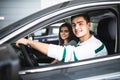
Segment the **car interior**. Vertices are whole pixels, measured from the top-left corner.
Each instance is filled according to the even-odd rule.
[[[116,19],[113,17],[114,18],[110,17],[112,18],[106,18],[101,20],[98,25],[98,27],[97,31],[98,29],[97,33],[99,34],[97,34],[99,38],[106,46],[109,54],[113,54],[115,51],[115,45],[116,31],[116,25],[117,27],[116,23]],[[103,26],[103,24],[104,24],[104,25]],[[102,31],[101,32],[101,30],[102,30]]]
[[[116,41],[117,25],[117,20],[114,13],[112,11],[108,10],[97,10],[95,11],[91,11],[87,13],[89,14],[91,21],[91,29],[90,29],[92,34],[99,39],[106,45],[108,52],[109,55],[114,54],[116,50],[116,46],[115,46],[117,39]],[[55,59],[45,56],[47,55],[39,54],[42,53],[34,49],[29,46],[23,46],[22,44],[20,48],[19,48],[14,45],[12,46],[14,47],[16,51],[18,56],[19,56],[21,65],[21,69],[22,69],[35,66],[44,67],[42,66],[50,65],[50,62],[54,60]],[[70,22],[70,15],[69,17],[65,17],[65,18],[61,20],[61,19],[54,23],[48,26],[47,24],[46,28],[51,26],[52,25],[59,23],[68,22]],[[53,42],[55,41],[48,42],[50,41],[46,42],[48,41],[42,41],[44,42],[53,44],[57,44],[58,40],[57,41]],[[32,37],[30,36],[34,34],[34,32],[26,36],[27,38]],[[49,36],[49,34],[45,35],[48,36]],[[39,36],[43,38],[45,37]],[[32,36],[35,37],[37,36]],[[34,37],[33,40],[35,39]]]

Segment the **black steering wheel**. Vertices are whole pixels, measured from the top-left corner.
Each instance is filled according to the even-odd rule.
[[[38,66],[37,60],[35,59],[34,54],[27,52],[31,49],[27,47],[29,46],[27,46],[22,44],[20,44],[20,48],[22,52],[22,54],[24,57],[25,62],[24,60],[25,63],[23,64],[26,64],[28,66]],[[28,49],[29,49],[29,50],[28,51]]]

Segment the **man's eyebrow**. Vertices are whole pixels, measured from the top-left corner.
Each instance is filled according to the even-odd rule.
[[[78,21],[80,22],[76,22],[78,23],[82,23],[84,21]]]
[[[79,21],[76,23],[82,23],[84,21]],[[72,24],[76,24],[74,23],[72,22]]]

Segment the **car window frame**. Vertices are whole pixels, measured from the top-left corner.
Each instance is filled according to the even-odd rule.
[[[78,9],[78,10],[76,10],[77,11],[68,15],[69,17],[71,15],[79,12],[86,12],[86,11],[91,11],[91,10],[98,10],[98,9],[102,10],[103,9],[103,10],[108,7],[108,9],[110,9],[110,7],[107,6],[99,6],[102,7],[102,9],[101,8],[95,7],[93,8],[92,6],[91,8],[85,8],[85,9],[82,9],[80,10]],[[58,18],[60,17],[63,17],[63,16],[66,18],[66,16],[64,16],[65,14],[63,16],[59,16]],[[53,23],[48,24],[47,26],[53,24]],[[74,9],[73,11],[75,11]],[[65,65],[64,63],[63,65]],[[64,19],[62,18],[62,19]],[[46,66],[46,67],[48,67]],[[111,7],[112,8],[112,7]],[[92,8],[92,9],[91,8]],[[78,10],[79,10],[79,11]],[[67,15],[67,14],[66,14]],[[61,20],[61,19],[60,19]],[[45,27],[45,26],[44,26]]]

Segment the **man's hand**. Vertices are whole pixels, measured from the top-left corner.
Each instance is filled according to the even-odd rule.
[[[22,38],[20,39],[17,41],[16,40],[16,44],[19,48],[19,44],[29,45],[28,44],[29,40]]]

